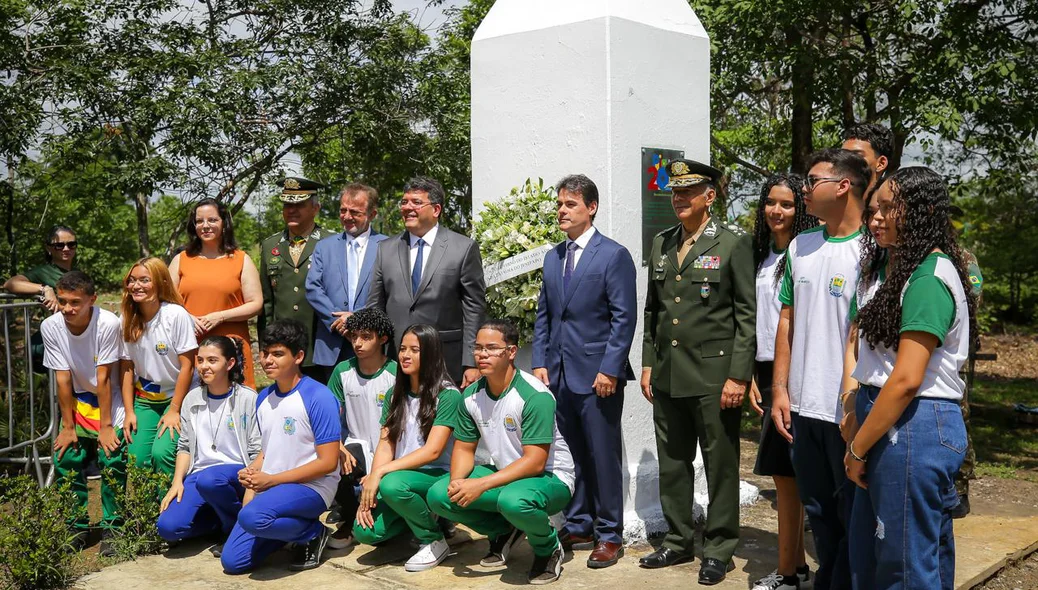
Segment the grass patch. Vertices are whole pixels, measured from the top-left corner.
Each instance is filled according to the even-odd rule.
[[[1019,402],[1029,406],[1038,405],[1038,384],[1032,379],[1002,379],[977,376],[971,395],[971,433],[978,460],[977,475],[991,475],[997,477],[1022,477],[1028,479],[1038,475],[1038,427],[1020,422],[1013,407]],[[1028,472],[1020,475],[1021,470]]]

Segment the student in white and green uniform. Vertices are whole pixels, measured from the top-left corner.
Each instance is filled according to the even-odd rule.
[[[382,429],[381,419],[383,408],[388,406],[387,393],[396,383],[397,363],[386,356],[388,342],[393,340],[393,324],[385,312],[376,308],[365,308],[351,315],[345,320],[346,332],[355,356],[335,365],[327,386],[340,402],[342,435],[340,453],[342,474],[331,510],[326,520],[328,524],[342,525],[329,540],[329,546],[335,549],[346,548],[352,541],[352,529],[359,504],[356,489],[370,469]]]
[[[449,479],[443,478],[428,493],[429,506],[440,516],[466,525],[490,538],[490,549],[480,563],[486,567],[505,565],[512,547],[526,534],[535,557],[528,577],[531,584],[547,584],[559,579],[564,551],[549,517],[565,508],[571,498],[574,482],[574,466],[570,452],[555,423],[555,400],[548,388],[537,378],[514,367],[514,360],[518,347],[518,332],[511,323],[501,320],[488,320],[477,333],[474,356],[482,377],[466,389],[459,407]],[[493,466],[475,465],[475,452],[480,439],[484,442],[493,460]]]
[[[358,541],[367,544],[378,544],[410,529],[420,543],[419,550],[405,564],[405,570],[416,572],[436,567],[449,553],[449,547],[426,500],[430,487],[447,474],[450,458],[449,449],[461,393],[452,384],[443,359],[442,344],[435,328],[425,324],[415,324],[408,328],[402,337],[398,359],[400,372],[382,407],[381,434],[370,471],[365,478],[353,534]]]
[[[966,387],[959,373],[968,358],[971,341],[976,338],[976,298],[970,287],[967,258],[957,244],[948,215],[949,197],[942,178],[927,168],[913,167],[899,170],[874,193],[878,206],[871,223],[878,248],[886,248],[889,259],[886,276],[876,289],[859,294],[857,321],[859,329],[858,361],[852,376],[861,384],[853,399],[858,427],[849,441],[844,462],[848,478],[857,485],[849,533],[852,580],[855,588],[913,587],[951,589],[954,582],[954,545],[950,511],[958,502],[954,481],[966,449],[966,430],[958,404]],[[862,266],[867,269],[880,252],[866,246]]]

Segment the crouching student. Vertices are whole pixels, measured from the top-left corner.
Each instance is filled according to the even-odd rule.
[[[244,489],[238,480],[238,473],[260,453],[260,435],[255,419],[257,392],[244,385],[243,347],[238,339],[225,336],[208,336],[200,343],[196,357],[197,371],[202,384],[188,392],[181,410],[181,434],[178,442],[176,464],[172,485],[162,501],[157,525],[160,536],[170,542],[216,533],[225,539],[233,527],[241,509]],[[223,546],[221,542],[210,549],[218,558]]]
[[[370,472],[365,478],[354,531],[355,538],[362,543],[378,544],[409,529],[419,541],[418,551],[405,564],[405,570],[415,572],[432,568],[442,562],[449,554],[449,547],[435,515],[429,508],[426,497],[433,484],[447,475],[451,454],[443,452],[449,447],[461,394],[454,386],[446,369],[439,334],[431,325],[417,324],[408,328],[403,335],[399,353],[399,371],[395,384],[383,406],[381,420],[381,434]]]
[[[289,569],[300,571],[318,567],[330,532],[318,518],[330,505],[339,481],[339,453],[340,439],[339,406],[333,394],[322,384],[302,374],[301,367],[307,347],[306,329],[295,320],[279,320],[268,325],[261,339],[261,363],[265,374],[275,382],[260,393],[257,400],[256,418],[261,436],[261,450],[258,456],[237,475],[246,492],[237,521],[222,550],[221,561],[225,572],[231,574],[245,573],[260,565],[270,554],[289,543],[296,543],[295,554]]]
[[[102,536],[100,554],[107,557],[113,554],[109,541],[113,530],[121,521],[118,493],[126,484],[126,449],[123,438],[124,409],[117,377],[122,344],[120,320],[112,313],[95,306],[96,296],[94,282],[82,271],[70,271],[58,280],[55,289],[59,313],[44,319],[40,329],[44,345],[44,365],[54,371],[62,423],[54,444],[54,464],[58,477],[70,484],[78,505],[74,522],[69,523],[73,531],[72,545],[79,550],[86,544],[89,528],[87,508],[88,490],[84,470],[89,455],[96,454],[101,472]]]
[[[386,356],[387,343],[393,339],[394,332],[391,320],[381,309],[365,308],[346,318],[345,325],[355,356],[336,365],[327,385],[343,407],[341,423],[343,443],[340,449],[342,473],[333,505],[326,522],[333,525],[342,525],[329,539],[328,546],[334,549],[346,548],[353,540],[352,530],[359,504],[355,489],[369,470],[381,435],[382,426],[380,421],[387,399],[387,392],[393,387],[396,380],[397,363]]]
[[[548,584],[558,579],[562,571],[563,549],[548,516],[563,510],[570,500],[574,484],[574,466],[570,452],[555,423],[555,399],[541,380],[513,366],[518,346],[518,332],[510,322],[490,319],[478,331],[473,352],[482,377],[466,389],[459,406],[449,478],[440,479],[429,491],[428,502],[434,512],[488,536],[491,547],[479,564],[486,567],[505,565],[511,551],[525,533],[535,556],[529,575],[530,584]],[[493,466],[475,466],[475,451],[480,438],[484,441],[493,461]]]

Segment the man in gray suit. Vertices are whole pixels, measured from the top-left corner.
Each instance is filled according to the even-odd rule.
[[[463,388],[481,377],[475,366],[472,350],[478,328],[482,321],[486,302],[484,277],[478,245],[471,239],[438,224],[443,210],[445,194],[440,182],[427,177],[415,177],[406,184],[400,207],[406,230],[401,235],[379,242],[366,307],[376,307],[385,311],[393,322],[397,348],[406,328],[415,323],[427,323],[438,329],[443,344],[445,361],[452,378]]]

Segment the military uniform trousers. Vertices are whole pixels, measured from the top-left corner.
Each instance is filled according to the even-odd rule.
[[[740,408],[720,409],[720,394],[686,397],[672,397],[669,393],[653,389],[653,413],[659,465],[659,482],[661,505],[669,530],[663,541],[663,546],[687,556],[694,556],[694,529],[693,498],[695,474],[693,466],[697,442],[702,450],[708,486],[709,499],[703,544],[703,558],[715,558],[727,564],[735,552],[739,535],[739,442]]]

